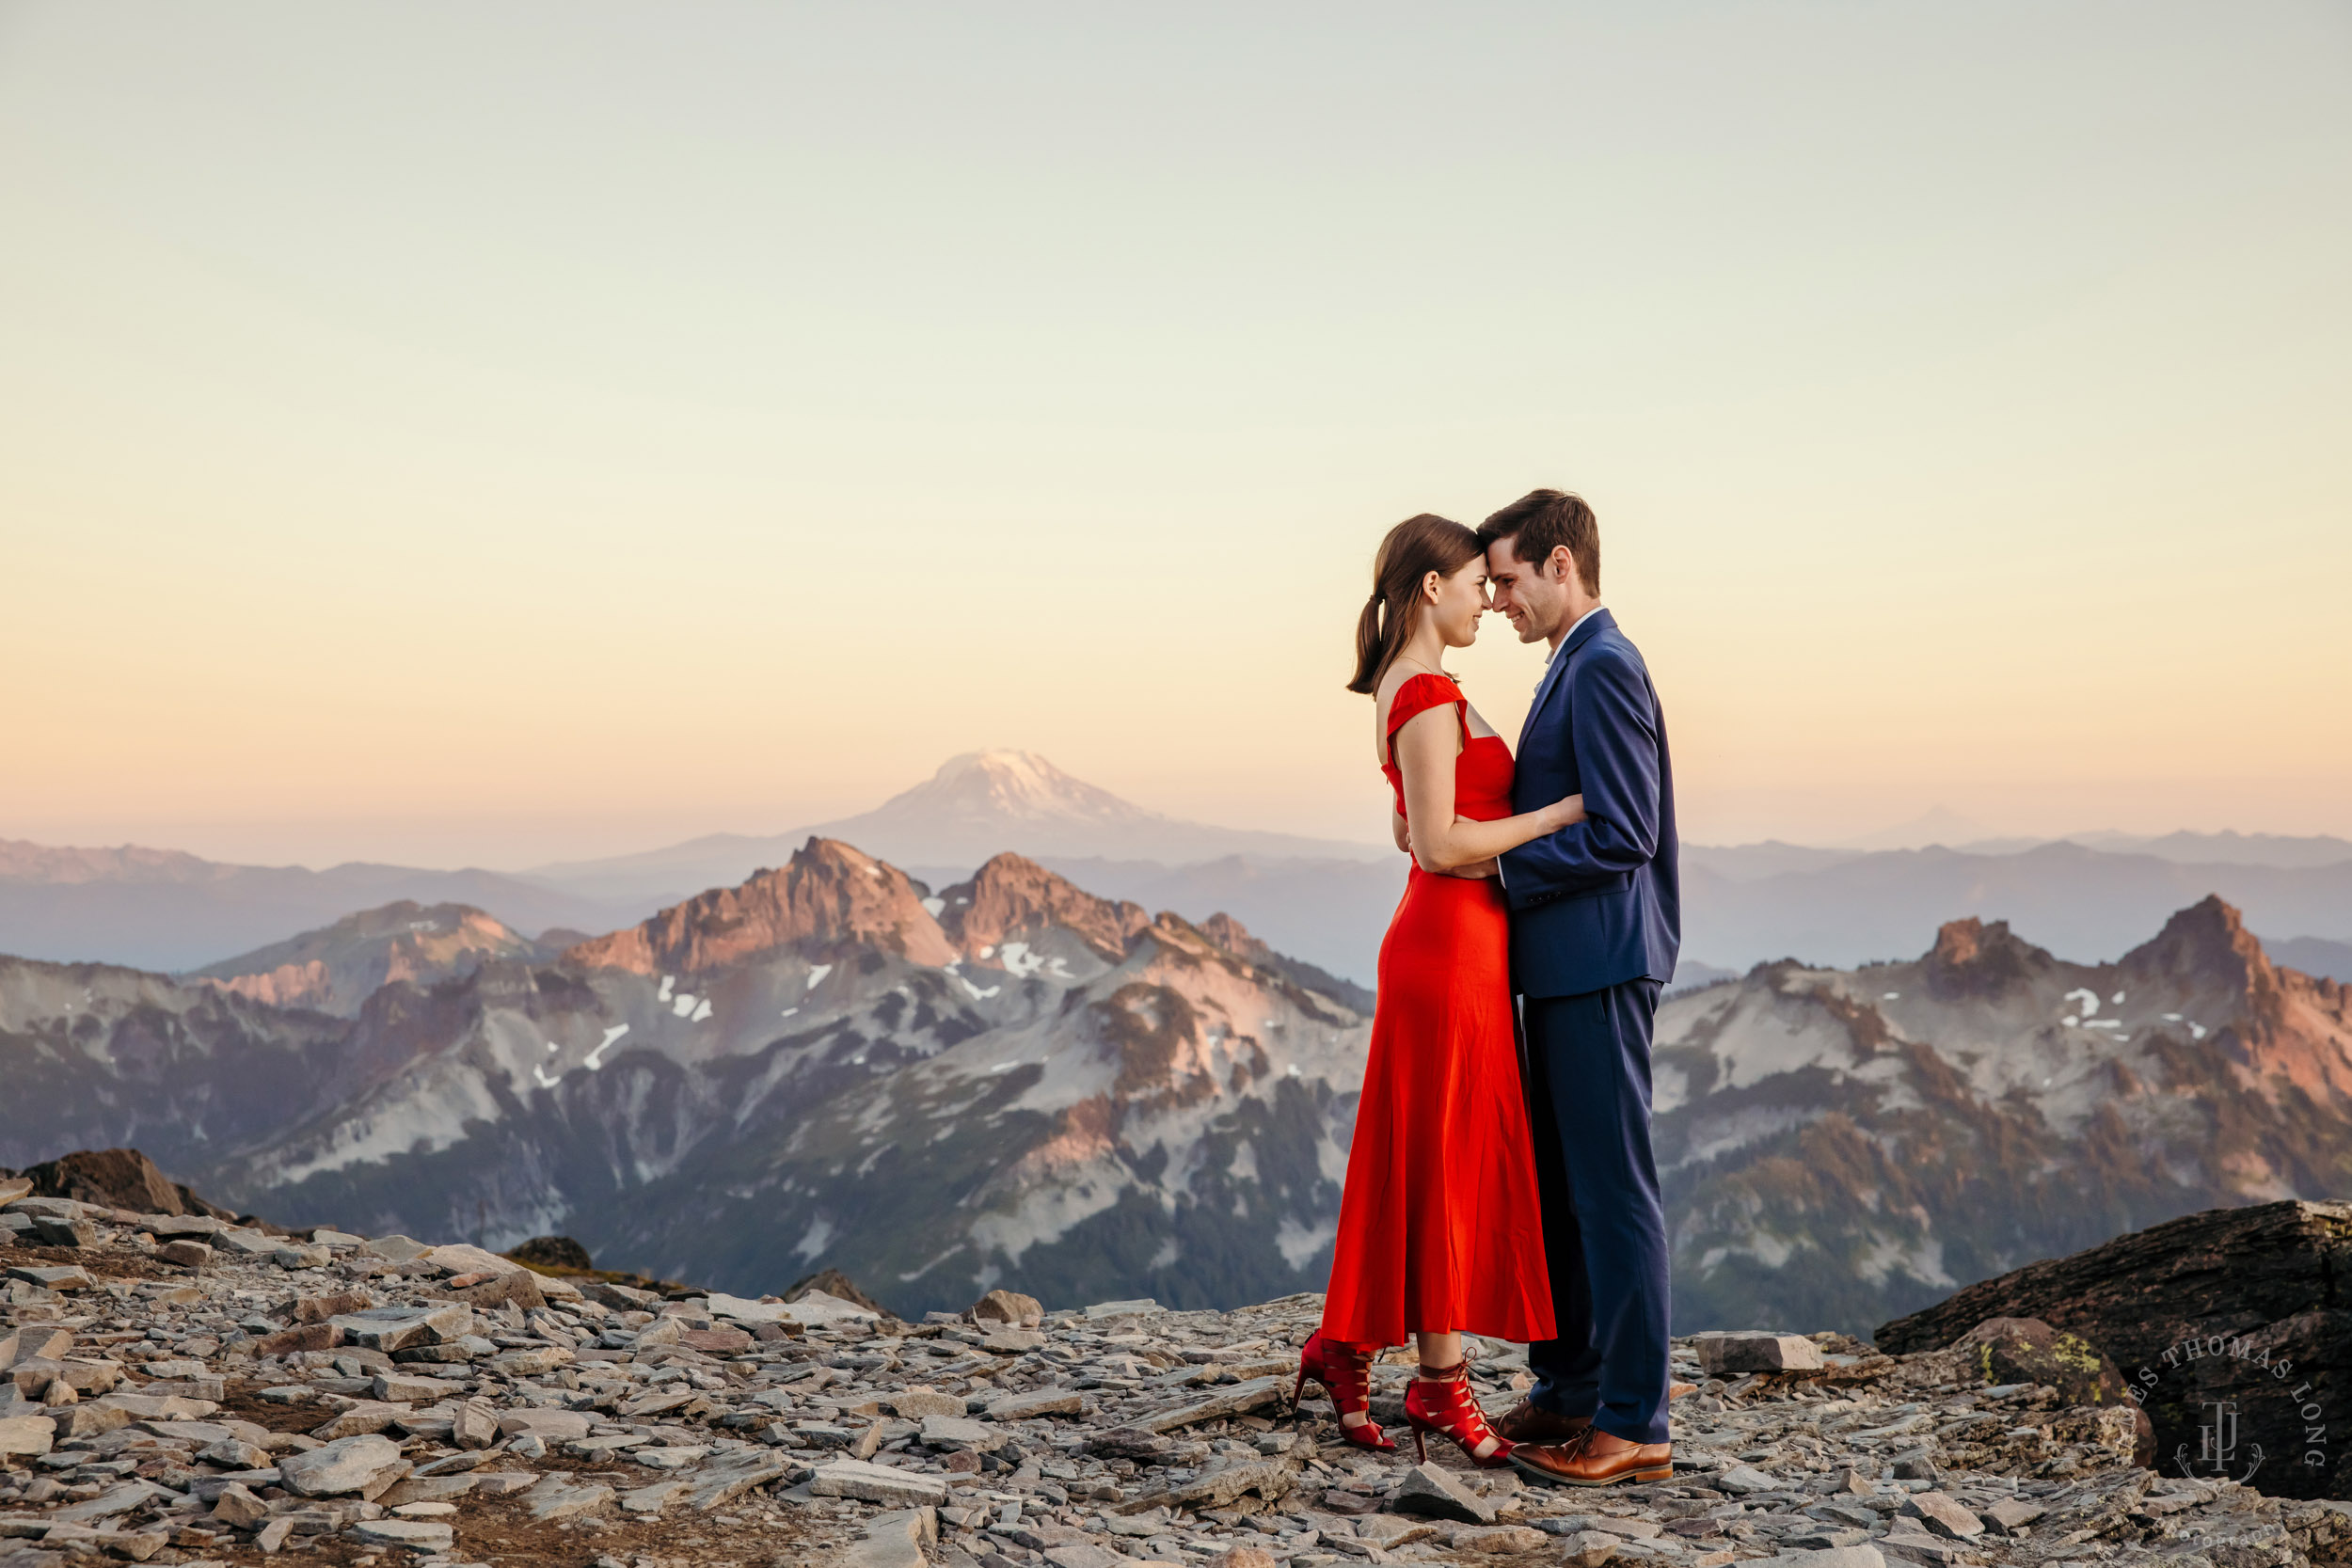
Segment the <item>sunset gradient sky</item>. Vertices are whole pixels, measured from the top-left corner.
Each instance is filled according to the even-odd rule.
[[[169,845],[233,860],[521,865],[724,831],[773,832],[868,806],[961,750],[1022,746],[1154,809],[1238,825],[1376,839],[1383,811],[1363,702],[1340,689],[1374,542],[1417,510],[1475,518],[1540,483],[1581,489],[1603,520],[1607,597],[1661,683],[1691,838],[1841,841],[1943,805],[2006,833],[2098,827],[2352,832],[2352,12],[2340,3],[1264,5],[6,4],[0,4],[0,684],[7,713],[0,838]],[[1513,734],[1538,663],[1496,617],[1459,667],[1487,717]]]

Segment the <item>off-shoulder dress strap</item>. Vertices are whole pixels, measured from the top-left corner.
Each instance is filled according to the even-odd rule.
[[[1411,676],[1394,692],[1387,720],[1387,734],[1392,738],[1397,729],[1420,713],[1439,705],[1454,705],[1465,740],[1469,735],[1466,711],[1466,700],[1454,681],[1437,675],[1424,673]]]

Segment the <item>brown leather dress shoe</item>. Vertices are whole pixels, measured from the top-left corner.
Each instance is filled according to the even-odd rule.
[[[1590,1425],[1590,1416],[1561,1416],[1534,1406],[1529,1399],[1523,1398],[1502,1416],[1493,1420],[1490,1431],[1512,1444],[1553,1445],[1565,1443],[1582,1433]]]
[[[1520,1445],[1512,1451],[1511,1463],[1524,1475],[1546,1483],[1591,1487],[1606,1486],[1625,1481],[1657,1481],[1672,1479],[1672,1443],[1634,1444],[1605,1432],[1588,1427],[1580,1437],[1563,1445]]]

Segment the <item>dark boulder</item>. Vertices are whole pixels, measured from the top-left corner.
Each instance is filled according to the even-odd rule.
[[[2053,1387],[2063,1406],[2133,1405],[2137,1438],[2133,1460],[2142,1466],[2153,1465],[2156,1450],[2154,1431],[2150,1418],[2128,1394],[2125,1379],[2112,1359],[2077,1333],[2055,1328],[2039,1318],[2001,1317],[1984,1320],[1960,1338],[1951,1348],[1964,1353],[1967,1368],[1986,1385],[2030,1383]]]
[[[564,1236],[541,1236],[526,1241],[504,1254],[509,1259],[532,1268],[593,1272],[594,1264],[590,1254],[584,1246],[574,1239]]]
[[[2352,1278],[2352,1203],[2293,1200],[2186,1215],[2061,1259],[2044,1260],[1968,1287],[1943,1302],[1879,1327],[1875,1341],[1897,1354],[1953,1346],[1990,1318],[2029,1318],[2079,1336],[2112,1357],[2126,1392],[2152,1418],[2157,1468],[2204,1479],[2226,1475],[2274,1495],[2307,1497],[2352,1497],[2352,1306],[2339,1282]]]
[[[147,1214],[204,1215],[234,1221],[233,1212],[210,1204],[183,1184],[172,1181],[146,1155],[131,1148],[76,1151],[28,1168],[20,1174],[33,1180],[33,1194]]]

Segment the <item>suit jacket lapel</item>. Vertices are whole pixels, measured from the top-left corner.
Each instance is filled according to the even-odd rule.
[[[1564,672],[1580,648],[1600,631],[1614,625],[1611,612],[1603,608],[1597,610],[1576,627],[1554,654],[1539,685],[1523,724],[1518,752],[1524,752],[1527,743],[1547,703],[1559,686]]]

